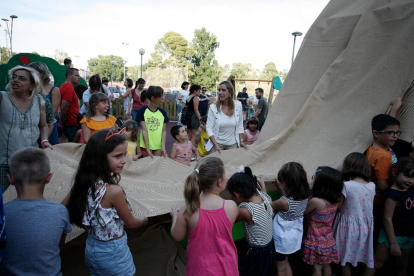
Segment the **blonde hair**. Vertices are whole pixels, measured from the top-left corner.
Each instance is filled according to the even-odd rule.
[[[224,81],[219,84],[220,85],[224,84],[229,92],[230,93],[229,102],[229,115],[227,116],[231,117],[234,113],[234,106],[235,108],[234,99],[235,97],[234,88],[230,81]],[[216,106],[217,110],[220,114],[221,111],[221,109],[222,101],[221,103],[219,96],[216,101]]]
[[[91,96],[89,100],[87,112],[86,117],[88,122],[89,120],[89,118],[94,116],[95,114],[95,105],[96,105],[103,101],[107,101],[109,104],[109,100],[108,98],[104,93],[100,92],[94,92]],[[109,115],[105,113],[103,115],[107,118],[109,118]]]
[[[194,170],[187,178],[185,183],[184,192],[184,196],[186,204],[186,210],[185,212],[191,215],[199,209],[200,203],[200,195],[202,191],[210,191],[216,182],[224,176],[225,171],[223,162],[219,158],[215,157],[205,157],[199,161],[196,165]]]
[[[34,89],[30,92],[30,98],[32,98],[36,95],[40,94],[41,96],[46,97],[47,95],[45,91],[42,83],[40,79],[36,70],[32,68],[24,66],[18,65],[11,69],[8,72],[10,80],[6,87],[7,91],[11,92],[13,91],[11,83],[11,78],[14,73],[19,70],[23,70],[29,73],[29,79],[31,83],[35,85]]]

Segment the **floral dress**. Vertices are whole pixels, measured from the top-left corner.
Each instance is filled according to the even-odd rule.
[[[303,241],[302,254],[303,261],[311,265],[315,264],[321,264],[338,263],[338,253],[336,243],[333,235],[332,226],[338,206],[338,204],[329,204],[324,200],[322,199],[326,204],[325,208],[319,211],[313,211],[308,216],[308,231],[306,236]]]

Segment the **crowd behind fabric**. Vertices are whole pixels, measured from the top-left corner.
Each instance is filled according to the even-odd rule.
[[[299,162],[288,162],[280,168],[274,183],[281,197],[275,201],[268,195],[262,177],[256,177],[250,168],[241,166],[238,173],[227,179],[223,163],[220,158],[207,156],[211,153],[237,148],[247,148],[256,141],[266,120],[269,107],[261,88],[255,90],[258,105],[255,111],[245,88],[236,97],[232,83],[225,81],[220,83],[217,99],[208,98],[205,87],[184,82],[176,100],[180,114],[176,127],[172,127],[170,135],[175,139],[169,158],[186,165],[196,159],[195,170],[187,177],[184,187],[185,206],[170,213],[172,218],[171,235],[178,242],[188,235],[186,275],[293,275],[288,256],[301,250],[303,262],[313,266],[313,275],[331,275],[331,264],[340,264],[342,275],[351,275],[351,268],[361,263],[365,264],[364,275],[372,275],[383,266],[390,256],[395,256],[397,275],[406,275],[406,269],[414,240],[414,161],[408,151],[395,154],[392,148],[401,134],[399,130],[400,122],[394,117],[402,103],[400,98],[395,99],[389,115],[379,114],[371,120],[372,143],[365,153],[351,153],[345,157],[341,171],[327,166],[317,166],[310,185],[305,171]],[[125,82],[126,91],[119,96],[124,99],[125,119],[111,116],[114,97],[106,77],[91,76],[88,87],[79,86],[79,71],[75,68],[67,69],[65,83],[58,88],[50,84],[50,72],[44,63],[36,62],[25,66],[17,66],[9,71],[10,81],[5,92],[0,92],[0,188],[4,191],[11,183],[17,191],[17,198],[5,204],[0,200],[0,275],[61,275],[60,269],[66,234],[71,232],[71,224],[84,228],[88,234],[85,251],[85,261],[92,275],[134,275],[136,271],[123,227],[138,228],[147,224],[147,217],[134,217],[127,196],[119,185],[122,170],[129,155],[135,161],[140,158],[159,156],[168,157],[166,146],[166,124],[170,121],[164,109],[157,107],[164,101],[164,90],[158,86],[145,87],[145,80],[141,78],[134,85],[129,78]],[[53,175],[44,148],[52,148],[65,138],[70,142],[86,144],[69,193],[60,205],[44,198],[43,192]],[[240,221],[244,224],[245,239],[236,248],[232,236],[233,224]],[[233,200],[223,200],[219,194],[227,189]]]

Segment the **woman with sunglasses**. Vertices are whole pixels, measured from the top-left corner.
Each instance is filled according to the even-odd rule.
[[[43,148],[53,148],[48,140],[49,129],[46,120],[45,102],[41,94],[46,94],[37,73],[34,69],[22,66],[16,66],[9,71],[10,82],[6,86],[7,92],[0,92],[0,147],[2,150],[0,152],[0,187],[4,192],[10,184],[6,174],[10,174],[9,170],[10,158],[13,153],[23,148],[30,147],[39,147],[38,139],[40,136],[40,146]]]

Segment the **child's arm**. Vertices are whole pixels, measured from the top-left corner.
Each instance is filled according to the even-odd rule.
[[[81,124],[83,139],[84,137],[85,144],[86,144],[91,136],[91,129],[85,124],[87,123],[83,123]]]
[[[167,158],[168,156],[168,154],[166,150],[166,135],[167,137],[166,130],[166,123],[164,123],[162,134],[162,154],[164,158]]]
[[[143,156],[143,154],[140,147],[139,146],[138,144],[136,150],[136,155],[131,158],[133,159],[131,160],[136,161]]]
[[[191,143],[192,150],[193,152],[196,156],[196,161],[200,160],[201,158],[201,157],[198,151],[194,146],[194,144],[193,146],[190,140],[189,143]]]
[[[140,125],[142,130],[142,134],[143,136],[144,142],[148,155],[153,159],[154,157],[152,153],[149,148],[148,138],[148,134],[146,126],[144,121],[140,121]]]
[[[398,110],[401,106],[402,105],[402,101],[401,97],[397,97],[399,98],[394,99],[391,104],[392,104],[391,111],[390,109],[389,115],[393,117],[396,117],[396,114]]]
[[[146,224],[149,218],[145,217],[138,218],[134,217],[132,213],[128,207],[124,193],[121,187],[117,185],[107,185],[107,190],[105,195],[110,203],[117,211],[119,216],[123,221],[127,228],[138,228]]]
[[[175,143],[174,143],[171,150],[171,156],[170,158],[178,162],[178,160],[176,158],[177,151],[176,148]]]
[[[274,211],[282,210],[283,211],[288,211],[289,209],[289,205],[286,199],[284,198],[271,202],[271,206]]]
[[[253,219],[252,221],[252,216],[246,208],[242,207],[243,208],[238,208],[238,215],[235,222],[236,223],[240,221],[246,221],[249,225],[253,225],[254,223]]]
[[[275,182],[277,189],[279,192],[280,196],[286,195],[285,194],[285,192],[281,184],[278,180],[279,179],[275,178]]]
[[[197,133],[200,135],[196,135],[195,142],[195,144],[198,144],[200,142],[201,138],[201,135],[200,137],[202,130],[200,126],[197,131]]]
[[[184,216],[184,212],[187,208],[184,206],[179,209],[181,210],[173,210],[170,212],[171,218],[172,216],[171,235],[174,240],[178,242],[183,240],[185,238],[187,231],[187,222]]]
[[[81,130],[78,130],[75,135],[73,141],[75,143],[79,143]]]
[[[65,243],[66,237],[67,234],[65,233],[63,233],[59,242],[60,254],[61,256],[65,255],[66,251]]]
[[[261,189],[264,193],[267,193],[267,190],[265,184],[263,180],[263,178],[264,177],[260,176],[258,181],[260,185]]]
[[[326,205],[326,203],[322,200],[319,198],[313,198],[308,202],[307,207],[304,213],[304,215],[305,215],[313,211],[319,211],[323,209]]]
[[[391,198],[387,198],[385,201],[384,212],[383,222],[384,224],[384,228],[387,234],[390,244],[390,253],[395,256],[397,257],[401,257],[401,250],[397,242],[392,222],[392,219],[397,201]]]

